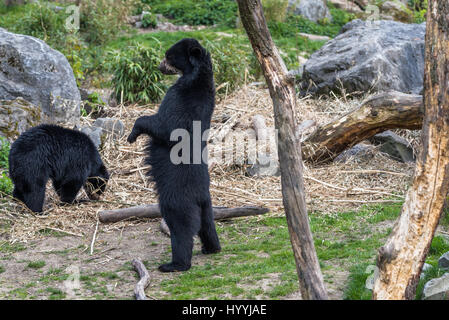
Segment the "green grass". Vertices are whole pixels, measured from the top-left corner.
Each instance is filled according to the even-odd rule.
[[[162,281],[161,285],[162,293],[158,298],[179,299],[210,299],[235,298],[253,299],[257,298],[280,299],[299,290],[295,263],[292,251],[285,217],[246,218],[230,223],[218,223],[217,228],[222,244],[222,253],[208,256],[203,265],[194,265],[190,270],[171,279]],[[326,281],[333,282],[332,271],[341,267],[348,268],[361,262],[369,263],[375,256],[378,248],[383,244],[391,229],[378,227],[378,223],[395,220],[400,210],[400,206],[370,206],[359,211],[328,215],[321,213],[313,213],[309,215],[311,228],[314,234],[317,253],[324,273],[329,275],[325,277]],[[194,251],[194,255],[201,254]]]
[[[60,300],[65,298],[66,296],[66,294],[61,290],[57,288],[49,287],[47,287],[45,291],[50,294],[48,298],[50,300]]]
[[[19,243],[15,242],[17,243],[12,244],[6,241],[2,242],[0,242],[0,253],[13,253],[25,250],[26,248],[23,244]]]
[[[45,261],[39,260],[37,261],[31,261],[28,263],[27,268],[34,269],[39,269],[43,268],[46,264]]]
[[[225,298],[250,299],[281,299],[288,295],[298,291],[298,280],[285,217],[254,217],[235,221],[228,223],[218,223],[217,228],[222,244],[222,252],[205,258],[203,264],[196,264],[187,272],[174,275],[171,279],[163,280],[160,285],[161,291],[154,296],[161,299],[221,299]],[[366,288],[367,278],[373,275],[378,248],[384,244],[401,209],[401,204],[367,206],[357,211],[340,213],[331,215],[315,212],[309,214],[309,219],[321,268],[326,282],[330,284],[336,281],[333,276],[336,272],[348,272],[348,278],[343,295],[344,299],[364,300],[371,299],[371,291]],[[433,242],[426,262],[435,266],[440,255],[449,250],[446,240],[438,235]],[[416,294],[421,294],[423,285],[421,280]],[[441,271],[429,271],[428,278]],[[194,255],[201,255],[199,251],[194,251]],[[163,263],[168,261],[159,261],[155,263]],[[170,255],[167,251],[167,260]]]
[[[344,299],[351,300],[370,300],[372,295],[372,291],[366,288],[367,278],[373,275],[375,264],[376,266],[375,259],[373,259],[369,262],[364,262],[356,264],[351,267],[347,286],[344,293]],[[434,278],[441,277],[447,270],[438,269],[438,260],[440,256],[449,250],[449,239],[439,235],[434,237],[425,262],[432,266],[429,270],[424,273],[424,277],[418,283],[416,291],[416,299],[422,299],[422,293],[425,283]]]

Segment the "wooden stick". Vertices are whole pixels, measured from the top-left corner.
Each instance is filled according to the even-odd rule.
[[[140,259],[136,258],[132,260],[132,264],[135,270],[138,272],[140,279],[136,285],[134,289],[134,293],[136,298],[136,300],[148,300],[145,293],[145,288],[149,285],[150,279],[149,273]]]
[[[97,220],[96,226],[93,236],[90,248],[90,255],[94,254],[93,253],[94,247],[94,243],[95,243],[97,231],[98,231],[99,221]]]
[[[160,218],[161,216],[160,210],[158,204],[149,204],[151,205],[146,205],[127,208],[101,211],[98,213],[99,221],[103,223],[111,223],[133,218]],[[233,208],[219,207],[213,207],[214,217],[215,220],[220,220],[238,217],[260,215],[269,212],[268,208],[251,206],[246,206],[242,207]]]

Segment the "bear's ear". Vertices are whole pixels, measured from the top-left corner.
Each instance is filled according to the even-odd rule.
[[[189,49],[189,59],[190,63],[194,66],[198,66],[199,62],[203,55],[203,50],[202,48],[197,46],[194,46]]]
[[[189,55],[196,58],[201,58],[203,52],[202,48],[198,47],[199,46],[194,46],[189,49]]]

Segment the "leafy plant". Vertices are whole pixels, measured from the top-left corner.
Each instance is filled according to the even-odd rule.
[[[162,75],[158,68],[161,56],[160,51],[153,47],[145,47],[139,44],[127,47],[125,50],[110,52],[114,57],[111,64],[111,70],[113,74],[112,84],[116,97],[119,102],[123,96],[123,101],[133,103],[138,102],[142,102],[146,103],[159,101],[166,89],[166,85],[161,82]]]
[[[0,137],[0,168],[3,168],[8,169],[8,161],[10,146],[10,144],[7,139],[1,136]]]
[[[211,53],[215,82],[217,86],[227,83],[228,90],[232,91],[245,82],[245,80],[249,80],[252,74],[254,73],[252,69],[258,67],[251,61],[252,51],[249,47],[244,47],[234,42],[230,41],[225,43],[206,40],[205,45],[206,49]]]
[[[262,4],[264,11],[265,18],[270,22],[274,21],[275,22],[281,22],[285,20],[286,15],[286,11],[288,4],[288,0],[262,0]]]
[[[148,13],[144,15],[141,22],[142,22],[142,27],[147,28],[155,28],[157,25],[157,21],[156,17],[152,14],[150,13]]]
[[[63,11],[56,12],[46,3],[37,2],[28,5],[27,9],[11,28],[13,32],[25,34],[39,38],[45,41],[52,46],[60,46],[63,44],[66,35],[68,31],[65,27],[65,22],[68,14]]]
[[[10,145],[8,141],[4,137],[0,137],[0,193],[2,193],[11,194],[13,189],[13,184],[10,178],[7,176],[6,171],[8,169],[9,165],[8,156],[9,158]]]
[[[131,0],[86,0],[81,3],[80,16],[80,31],[83,37],[87,42],[95,44],[102,44],[118,35],[127,25],[126,18],[133,8],[130,6]]]
[[[237,16],[237,3],[233,0],[210,0],[206,1],[190,0],[180,1],[182,0],[143,0],[143,2],[149,4],[151,7],[153,12],[162,14],[170,19],[174,19],[176,23],[194,25],[216,25],[234,26]]]

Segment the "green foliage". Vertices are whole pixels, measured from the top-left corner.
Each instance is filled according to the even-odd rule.
[[[429,255],[433,255],[439,258],[442,255],[446,252],[449,251],[449,242],[445,237],[439,236],[435,236],[432,241],[431,246],[429,250]]]
[[[26,10],[22,16],[12,25],[8,29],[13,32],[29,35],[43,40],[53,47],[58,47],[63,45],[66,36],[68,32],[64,25],[68,14],[63,10],[56,12],[46,3],[37,2],[32,4],[27,5]]]
[[[413,22],[416,23],[421,23],[426,21],[426,16],[428,4],[428,0],[410,0],[408,5],[412,8],[414,17]]]
[[[106,104],[101,98],[100,94],[98,92],[94,92],[88,95],[88,101],[94,104],[100,105],[104,105]]]
[[[158,69],[161,58],[161,52],[153,47],[146,47],[139,44],[135,44],[126,48],[121,51],[114,51],[110,53],[113,57],[110,66],[113,75],[112,84],[117,100],[120,102],[123,94],[123,101],[131,103],[140,102],[148,103],[151,102],[158,102],[165,92],[166,85],[161,82],[162,74]]]
[[[216,25],[234,26],[237,16],[237,3],[233,0],[209,0],[205,1],[195,0],[141,0],[145,3],[149,4],[152,9],[152,12],[162,14],[168,18],[174,19],[176,23],[194,25]]]
[[[288,4],[288,0],[262,0],[262,4],[264,11],[264,15],[267,21],[270,22],[281,22],[285,20],[286,15],[286,11]]]
[[[31,261],[28,263],[27,268],[35,269],[39,269],[44,267],[46,265],[45,261],[41,260],[36,260],[38,261]]]
[[[12,194],[13,188],[13,184],[11,180],[7,175],[5,172],[2,172],[0,176],[0,193],[11,194]]]
[[[0,168],[3,168],[8,169],[8,161],[10,146],[10,144],[7,139],[1,136],[0,137]]]
[[[155,16],[156,15],[150,14],[152,13],[148,13],[144,15],[141,22],[142,22],[142,27],[147,28],[155,28],[157,25],[157,20]]]
[[[321,21],[317,23],[309,20],[299,15],[289,15],[284,23],[276,22],[269,22],[268,25],[273,36],[278,37],[295,37],[299,33],[305,33],[335,37],[339,32],[342,26],[355,18],[355,15],[348,13],[345,11],[338,9],[331,8],[330,10],[332,17],[332,23],[325,21]]]
[[[368,263],[358,264],[350,268],[350,274],[348,278],[348,284],[344,291],[344,300],[371,300],[372,295],[372,291],[366,288],[366,285],[368,278],[373,276],[372,270],[375,263]]]
[[[82,2],[80,13],[80,31],[87,42],[94,44],[103,44],[115,36],[126,27],[126,18],[131,9],[129,5],[131,1],[121,0],[87,0]]]
[[[8,141],[4,137],[0,137],[0,193],[2,193],[11,194],[13,189],[13,184],[11,180],[8,176],[6,172],[9,166],[8,158],[10,149],[10,145]]]
[[[212,61],[215,80],[216,85],[219,86],[226,83],[228,90],[232,91],[248,80],[251,74],[254,74],[254,68],[259,67],[251,61],[252,51],[249,47],[244,47],[235,42],[230,41],[225,43],[212,41],[207,40],[204,44],[206,48],[211,54]]]
[[[344,298],[351,300],[367,300],[371,299],[372,292],[366,288],[366,282],[369,276],[373,277],[374,267],[376,265],[374,261],[369,262],[365,262],[354,265],[350,270],[349,280],[344,293]],[[419,281],[416,292],[416,299],[422,299],[422,293],[425,283],[434,278],[441,277],[446,271],[438,268],[437,263],[439,257],[446,252],[449,251],[449,241],[444,237],[440,235],[434,237],[431,244],[428,255],[426,259],[426,263],[430,264],[432,267],[424,273],[424,277]]]

